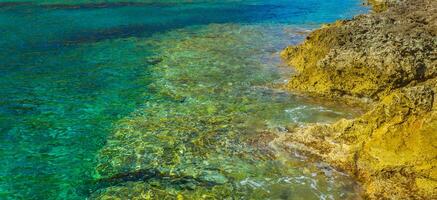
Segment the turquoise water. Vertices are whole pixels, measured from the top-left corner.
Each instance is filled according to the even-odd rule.
[[[308,31],[325,23],[352,16],[367,11],[358,0],[284,0],[268,1],[254,0],[250,1],[146,1],[91,3],[84,1],[42,1],[18,3],[0,3],[0,132],[0,199],[71,199],[100,198],[105,196],[138,195],[138,191],[151,191],[149,197],[155,198],[157,188],[170,198],[193,193],[215,193],[215,187],[240,199],[323,199],[353,197],[356,193],[354,180],[320,163],[311,163],[300,156],[288,155],[284,157],[271,156],[266,141],[273,135],[269,132],[279,132],[310,122],[326,123],[340,118],[353,116],[355,111],[344,107],[290,94],[275,88],[286,80],[292,71],[282,65],[277,53],[287,45],[301,42]],[[144,175],[128,178],[112,178],[139,171]],[[145,170],[154,172],[153,178],[145,178]]]

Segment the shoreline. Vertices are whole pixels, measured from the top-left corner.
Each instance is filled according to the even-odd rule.
[[[297,150],[314,155],[357,178],[364,188],[364,197],[370,199],[437,199],[437,96],[437,44],[435,40],[437,31],[436,20],[437,3],[430,0],[408,0],[397,2],[390,0],[372,0],[373,12],[369,14],[359,15],[350,20],[342,20],[325,26],[312,32],[302,44],[285,48],[281,55],[297,72],[286,86],[289,91],[334,99],[343,99],[347,102],[364,102],[372,107],[366,113],[359,117],[349,120],[344,119],[329,125],[315,124],[290,130],[273,141],[274,145],[286,150]]]

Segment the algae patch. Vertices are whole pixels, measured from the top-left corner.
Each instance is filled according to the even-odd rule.
[[[273,90],[268,87],[274,81],[281,78],[279,70],[272,62],[276,56],[271,49],[278,49],[286,42],[278,39],[283,32],[273,35],[270,31],[279,30],[274,26],[244,26],[228,24],[193,27],[177,30],[138,43],[138,45],[153,46],[156,51],[154,55],[146,59],[153,64],[150,69],[154,81],[148,86],[154,93],[153,98],[146,101],[142,108],[134,112],[131,116],[120,121],[104,148],[99,152],[99,164],[96,169],[97,189],[90,197],[97,199],[129,198],[152,199],[228,199],[303,198],[307,199],[334,198],[353,198],[357,196],[354,181],[325,165],[318,163],[311,163],[296,159],[283,159],[273,154],[268,144],[275,136],[272,130],[285,129],[284,126],[294,122],[298,126],[306,122],[324,122],[342,118],[350,118],[356,115],[346,108],[336,107],[327,108],[284,92]],[[293,117],[287,111],[294,110]]]

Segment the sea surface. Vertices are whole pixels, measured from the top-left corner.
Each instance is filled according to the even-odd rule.
[[[355,109],[289,93],[280,89],[294,71],[279,60],[279,51],[288,45],[300,43],[311,30],[339,19],[346,19],[369,10],[358,0],[239,0],[205,1],[188,0],[110,1],[69,1],[47,0],[43,1],[0,1],[0,199],[59,199],[116,198],[127,199],[126,195],[136,195],[154,199],[189,197],[227,199],[344,199],[357,197],[358,189],[353,179],[323,163],[315,162],[296,152],[281,156],[271,154],[268,142],[275,135],[309,123],[327,123],[343,118],[349,118],[359,113]]]

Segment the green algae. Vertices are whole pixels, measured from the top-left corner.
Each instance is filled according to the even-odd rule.
[[[92,179],[92,170],[95,165],[95,154],[105,143],[107,132],[112,128],[112,121],[117,120],[133,111],[147,96],[147,88],[136,86],[149,84],[146,65],[143,59],[148,50],[137,46],[135,38],[125,40],[107,41],[77,46],[72,49],[64,49],[60,51],[40,52],[14,55],[26,65],[20,72],[10,72],[0,80],[3,97],[1,104],[3,111],[11,111],[1,113],[1,135],[3,139],[0,152],[2,157],[0,174],[2,182],[0,192],[0,199],[45,199],[49,196],[54,199],[81,199],[78,185],[85,185],[84,179]],[[44,62],[44,68],[38,70],[34,63]],[[12,114],[20,115],[15,121]],[[76,105],[81,105],[79,109]]]
[[[172,147],[178,145],[178,151],[185,148],[211,160],[219,154],[190,146],[210,147],[217,143],[213,136],[217,135],[226,142],[233,141],[228,147],[233,148],[213,164],[221,167],[237,163],[241,169],[235,170],[231,167],[232,174],[240,179],[248,176],[243,170],[247,168],[250,174],[265,174],[259,177],[270,177],[271,173],[258,172],[256,167],[249,167],[250,155],[237,160],[239,148],[256,148],[247,150],[258,159],[273,159],[267,152],[268,141],[275,136],[258,130],[269,129],[285,130],[299,126],[305,122],[326,122],[342,117],[350,117],[349,110],[322,105],[268,87],[272,80],[280,77],[276,72],[276,57],[274,52],[303,38],[307,28],[286,27],[281,24],[270,26],[265,23],[306,24],[311,27],[340,18],[349,17],[358,12],[367,11],[356,1],[281,0],[269,1],[252,0],[248,1],[233,0],[227,1],[202,0],[184,1],[171,0],[153,1],[75,0],[0,1],[0,58],[0,144],[0,199],[84,199],[96,188],[117,187],[131,181],[145,180],[156,175],[154,183],[165,183],[164,179],[177,180],[161,187],[169,190],[185,181],[189,182],[184,190],[200,185],[199,189],[209,187],[213,184],[234,184],[234,180],[219,170],[192,166],[184,154],[174,159]],[[130,117],[139,116],[150,118],[159,137],[151,138],[158,141],[151,151],[156,152],[168,163],[161,171],[140,169],[134,171],[127,167],[114,167],[107,177],[92,173],[96,163],[94,156],[106,142],[107,136],[130,124],[128,114],[135,110]],[[208,53],[211,59],[201,64],[208,67],[200,74],[201,65],[183,71],[178,69],[178,63],[187,63],[186,59],[172,59],[192,54],[186,51],[180,54],[185,46],[177,38],[182,35],[186,41],[199,36],[195,31],[202,31],[201,27],[184,29],[193,25],[206,25],[212,23],[235,23],[235,34],[227,34],[239,48],[245,48],[253,44],[264,49],[261,56],[254,47],[249,49],[254,53],[240,54],[238,49],[220,55],[228,57],[224,60],[215,54],[232,46],[228,41],[226,45],[216,44],[217,48]],[[164,118],[167,107],[174,107],[171,119],[180,117],[180,113],[196,113],[196,109],[205,109],[192,117],[181,117],[186,121],[201,121],[183,128],[199,132],[182,138],[194,144],[180,145],[177,137],[183,133],[164,135],[159,132],[158,118]],[[282,193],[294,193],[296,198],[306,192],[314,196],[317,189],[309,189],[311,180],[307,178],[304,187],[301,182],[279,183]],[[322,192],[330,189],[323,186],[325,182],[329,182],[339,189],[344,182],[321,174],[314,179],[322,179],[317,185]],[[251,37],[256,35],[256,40],[234,35],[238,34],[238,24],[249,24],[264,23],[250,31],[248,26],[243,33]],[[233,76],[219,75],[228,64],[239,65],[238,61],[244,61],[246,65],[258,66],[252,72],[249,66],[228,70]],[[238,127],[215,129],[210,127],[216,124],[221,125],[228,122],[239,123]],[[290,166],[295,171],[282,174],[300,174],[300,166]],[[245,85],[230,79],[237,78],[247,80],[253,78],[258,80],[249,80]],[[218,131],[200,137],[202,129]],[[167,172],[175,165],[182,175]],[[224,41],[220,34],[212,35],[210,30],[203,32]],[[248,134],[240,140],[251,145],[240,145],[236,138]],[[227,58],[234,55],[243,56],[231,62]],[[211,98],[200,93],[207,92],[218,94]],[[229,29],[215,28],[211,30],[227,33]],[[202,58],[203,52],[193,51],[195,57]],[[166,67],[158,63],[168,63],[171,58],[173,66]],[[208,83],[206,76],[221,84]],[[184,88],[177,84],[185,82],[191,88]],[[175,132],[176,126],[170,126],[166,131]],[[144,110],[152,112],[150,116],[140,113]],[[199,61],[192,57],[189,62],[193,64]],[[175,105],[186,103],[187,109]],[[125,173],[117,172],[121,168],[126,169]],[[217,66],[223,60],[223,65],[215,68],[209,66]],[[201,88],[196,78],[202,79]],[[265,70],[259,70],[262,62]],[[350,189],[340,190],[348,194]],[[234,103],[227,101],[229,95]],[[166,106],[157,106],[161,101]],[[220,120],[213,118],[218,113]],[[158,80],[165,76],[167,81]],[[274,167],[261,167],[269,170]],[[229,104],[232,108],[224,109]],[[255,31],[259,34],[248,34]],[[153,39],[147,39],[154,34]]]
[[[278,49],[283,42],[276,37],[276,43],[268,32],[276,29],[258,25],[244,26],[230,24],[203,26],[181,29],[138,42],[138,45],[152,46],[155,51],[153,56],[145,59],[154,64],[149,69],[154,80],[148,87],[155,94],[153,99],[144,103],[143,107],[119,122],[104,148],[100,151],[98,164],[95,177],[100,185],[92,197],[98,199],[113,199],[129,197],[135,199],[229,199],[242,198],[251,199],[282,198],[289,199],[352,198],[356,194],[344,192],[348,190],[352,192],[354,185],[339,173],[326,167],[319,168],[317,164],[306,164],[298,159],[282,158],[272,155],[269,143],[276,135],[271,133],[293,123],[298,126],[305,122],[321,122],[355,115],[351,113],[345,115],[340,107],[325,108],[282,92],[271,89],[273,82],[281,78],[280,70],[272,62],[277,55],[272,49]],[[295,118],[290,118],[286,111],[294,109]],[[337,181],[336,185],[331,185],[330,181]],[[307,112],[300,117],[299,111]],[[303,104],[307,108],[298,110]],[[327,178],[325,173],[332,174]],[[307,169],[302,171],[300,167]]]

